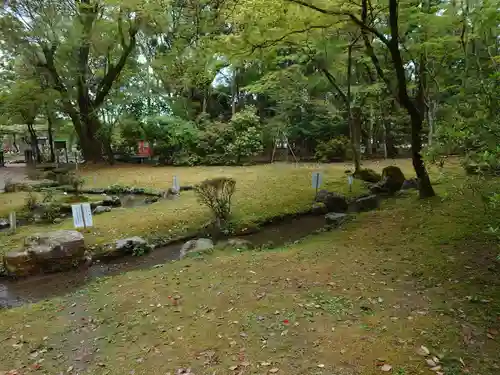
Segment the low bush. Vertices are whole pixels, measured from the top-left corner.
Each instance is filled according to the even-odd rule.
[[[315,154],[315,158],[320,162],[325,162],[342,161],[346,159],[348,149],[349,145],[349,139],[343,135],[339,137],[333,138],[328,141],[319,143],[316,148]]]
[[[222,177],[220,178],[209,179],[204,181],[195,187],[195,191],[201,203],[207,206],[211,211],[215,219],[216,224],[220,228],[229,220],[231,209],[231,199],[235,191],[236,180],[230,178]]]

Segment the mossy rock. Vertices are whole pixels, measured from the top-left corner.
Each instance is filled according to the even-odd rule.
[[[391,192],[395,192],[400,190],[402,186],[406,179],[405,176],[399,167],[393,166],[389,166],[384,168],[382,172],[382,179],[383,177],[385,187]]]
[[[370,183],[376,183],[382,180],[382,176],[374,170],[367,168],[363,169],[361,169],[357,171],[353,174],[353,177]]]

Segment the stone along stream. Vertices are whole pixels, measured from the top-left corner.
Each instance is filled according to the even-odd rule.
[[[137,257],[131,255],[109,260],[103,260],[90,265],[64,272],[39,275],[16,280],[8,279],[0,279],[0,308],[9,308],[58,296],[62,296],[79,289],[92,280],[101,277],[114,275],[134,270],[145,269],[161,266],[168,262],[178,260],[183,242],[158,248],[143,256]],[[258,232],[237,237],[251,242],[254,247],[276,247],[297,241],[324,228],[326,223],[324,215],[301,215],[293,218],[289,218],[266,225]]]

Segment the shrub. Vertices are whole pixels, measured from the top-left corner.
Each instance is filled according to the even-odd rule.
[[[27,211],[31,211],[35,209],[38,205],[38,199],[36,195],[32,192],[28,192],[28,196],[26,197],[24,206]]]
[[[106,190],[108,194],[119,194],[128,193],[131,189],[130,187],[123,185],[117,184],[113,184],[109,186],[108,187]]]
[[[44,195],[43,196],[42,202],[45,203],[49,203],[53,201],[54,199],[54,191],[51,189],[47,189],[43,191]]]
[[[262,139],[261,134],[255,127],[250,127],[244,131],[236,133],[233,142],[228,144],[225,148],[225,154],[228,161],[233,163],[238,164],[245,158],[256,155],[263,151]]]
[[[54,220],[60,216],[61,208],[58,204],[52,203],[48,204],[43,207],[43,212],[41,218],[45,221],[50,223],[54,222]]]
[[[80,195],[82,189],[84,184],[84,179],[74,174],[70,174],[69,179],[69,183],[74,190],[75,195]]]
[[[349,140],[346,136],[341,136],[329,140],[329,141],[319,143],[316,148],[315,155],[316,159],[321,162],[325,162],[340,161],[345,159],[346,157],[349,144]]]
[[[165,163],[170,164],[174,163],[176,154],[184,151],[193,149],[196,144],[198,137],[198,130],[195,123],[173,116],[159,116],[148,120],[144,126],[144,130],[147,140],[154,144],[153,150],[155,155],[158,156],[160,163]]]
[[[211,210],[216,222],[219,227],[224,223],[228,221],[231,210],[231,198],[235,191],[235,186],[236,182],[233,178],[220,177],[222,178],[209,179],[204,181],[195,187],[195,191],[201,203],[207,206]]]

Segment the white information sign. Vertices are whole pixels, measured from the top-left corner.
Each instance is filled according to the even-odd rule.
[[[352,190],[353,179],[354,179],[352,175],[348,175],[348,179],[349,191],[353,191]]]
[[[85,226],[81,204],[74,204],[71,206],[72,210],[72,215],[74,223],[74,227],[77,228],[85,228]]]
[[[13,231],[15,231],[17,226],[16,213],[17,212],[11,212],[9,216],[10,229]]]
[[[174,190],[178,192],[180,191],[180,187],[179,182],[177,176],[174,176],[173,179],[173,186],[172,186]]]
[[[312,175],[312,187],[317,190],[321,186],[322,180],[322,174],[319,172],[314,172]]]
[[[84,203],[82,204],[75,204],[71,206],[72,210],[72,214],[75,228],[83,228],[92,227],[93,223],[91,207],[89,203]]]
[[[91,207],[89,203],[83,203],[82,205],[81,203],[82,208],[84,223],[86,227],[91,227],[93,226],[93,222],[92,213]]]

